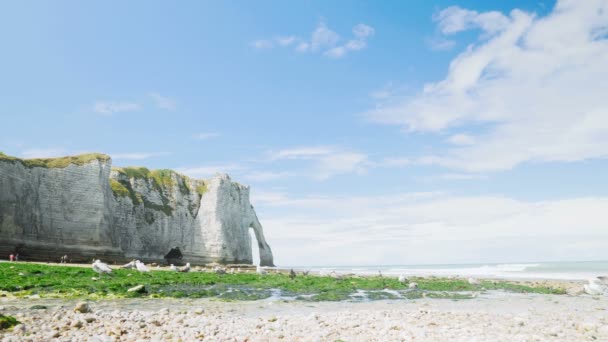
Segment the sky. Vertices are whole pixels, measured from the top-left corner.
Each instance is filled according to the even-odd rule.
[[[208,178],[220,171],[251,187],[251,197],[278,265],[353,265],[605,260],[608,243],[608,95],[608,0],[513,1],[318,1],[195,1],[175,3],[157,1],[37,2],[24,1],[4,3],[0,12],[0,86],[1,152],[25,158],[50,157],[96,151],[112,155],[114,165],[174,169],[191,177]]]

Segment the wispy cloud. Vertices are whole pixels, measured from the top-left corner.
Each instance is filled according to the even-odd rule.
[[[306,147],[300,147],[269,152],[270,160],[306,160],[312,162],[312,169],[306,173],[318,180],[326,180],[336,175],[353,173],[358,174],[365,174],[370,165],[367,155],[359,152],[345,150],[330,146],[308,146]]]
[[[259,39],[251,42],[251,46],[258,50],[270,49],[276,47],[292,48],[297,52],[304,53],[308,52],[315,53],[321,53],[326,56],[333,58],[340,58],[344,56],[349,52],[362,50],[367,47],[367,40],[375,34],[375,29],[365,24],[359,24],[353,27],[352,32],[353,37],[344,41],[339,34],[329,28],[324,21],[318,23],[316,27],[311,34],[310,38],[302,38],[294,35],[280,36],[268,39]]]
[[[164,156],[171,154],[168,152],[134,152],[132,153],[110,153],[110,156],[115,160],[143,160],[155,157]]]
[[[154,101],[155,104],[158,108],[172,111],[176,110],[177,106],[175,100],[172,99],[168,97],[163,96],[158,93],[154,92],[152,92],[147,95]]]
[[[260,171],[255,171],[251,172],[247,172],[241,176],[246,180],[257,182],[265,182],[279,179],[289,177],[293,175],[293,173],[287,172]]]
[[[115,113],[126,112],[139,111],[142,107],[137,103],[132,102],[110,101],[97,101],[93,106],[93,111],[99,114],[110,115]]]
[[[194,139],[201,140],[206,140],[216,138],[220,136],[220,134],[216,132],[204,132],[202,133],[198,133],[194,135],[193,136]]]
[[[228,164],[214,164],[197,166],[185,167],[177,168],[176,171],[184,174],[194,178],[207,178],[212,176],[218,173],[232,173],[236,171],[240,171],[244,169],[244,166],[234,163]]]
[[[405,132],[446,133],[471,126],[484,128],[450,137],[449,142],[454,146],[424,158],[424,162],[467,172],[485,172],[510,169],[522,163],[555,161],[568,162],[608,157],[608,105],[604,91],[608,77],[608,49],[606,34],[608,30],[608,3],[595,1],[557,1],[554,10],[544,17],[514,9],[507,15],[497,12],[479,12],[451,6],[434,16],[441,34],[450,35],[472,29],[480,31],[479,39],[464,50],[450,62],[448,72],[444,79],[426,85],[415,94],[377,101],[376,108],[367,113],[367,117],[374,122],[401,126]]]
[[[450,50],[455,47],[456,43],[454,40],[450,40],[443,37],[432,37],[434,38],[429,38],[425,40],[426,44],[430,47],[430,49],[437,51],[445,51]]]
[[[68,155],[68,151],[62,148],[33,148],[31,149],[27,149],[22,152],[21,155],[24,158],[47,158],[60,157]]]

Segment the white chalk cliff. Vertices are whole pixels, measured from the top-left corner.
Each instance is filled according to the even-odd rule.
[[[162,261],[171,248],[178,247],[185,261],[198,264],[214,262],[225,263],[252,263],[252,247],[249,229],[253,229],[260,253],[260,264],[273,266],[273,257],[254,209],[249,200],[249,187],[234,182],[226,175],[219,175],[207,180],[195,180],[169,170],[149,170],[145,168],[112,168],[110,156],[95,154],[61,158],[24,160],[0,154],[0,254],[19,252],[22,257],[34,260],[55,260],[66,253],[74,260],[88,261],[93,257],[119,261],[137,258],[148,261]]]

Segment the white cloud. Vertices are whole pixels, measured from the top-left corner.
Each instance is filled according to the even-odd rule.
[[[176,171],[191,177],[196,178],[207,178],[213,176],[218,173],[231,173],[245,169],[241,165],[233,163],[231,164],[215,164],[198,166],[186,167],[177,168]]]
[[[292,176],[292,173],[286,172],[259,171],[252,172],[248,172],[242,175],[242,179],[258,182],[265,182],[279,179]]]
[[[451,63],[445,79],[427,85],[417,94],[388,101],[379,101],[375,109],[366,114],[370,119],[377,122],[402,126],[406,132],[441,132],[451,128],[472,125],[483,128],[471,133],[471,144],[455,147],[425,158],[425,162],[459,170],[476,172],[509,169],[526,162],[562,161],[569,162],[608,156],[608,101],[604,93],[608,86],[608,42],[608,1],[558,1],[552,12],[543,18],[515,9],[507,17],[497,12],[479,13],[452,7],[443,11],[436,17],[441,31],[450,34],[477,27],[482,29],[481,40],[460,53]]]
[[[284,36],[280,36],[270,39],[262,39],[253,41],[251,44],[257,50],[274,48],[275,46],[284,47],[293,47],[296,52],[304,53],[306,52],[321,53],[326,56],[333,58],[338,58],[342,57],[351,51],[358,51],[364,49],[367,45],[367,40],[374,35],[375,31],[373,27],[363,24],[359,24],[352,28],[353,37],[340,45],[341,38],[339,34],[329,28],[325,22],[319,22],[311,34],[309,39],[302,38],[292,35]]]
[[[448,142],[455,145],[471,145],[475,143],[475,139],[473,136],[466,134],[456,134],[449,137]]]
[[[442,37],[436,37],[434,38],[430,38],[426,39],[426,43],[432,50],[439,51],[445,51],[450,50],[455,46],[456,42],[452,40],[446,39]]]
[[[298,40],[297,37],[293,36],[280,36],[275,39],[277,43],[281,46],[289,46],[293,44]]]
[[[60,157],[68,155],[68,153],[65,149],[61,148],[33,148],[25,150],[21,153],[22,158],[49,158]]]
[[[361,39],[363,39],[362,40],[374,35],[375,33],[375,29],[370,26],[363,24],[358,24],[352,30],[356,38]]]
[[[443,10],[433,17],[433,20],[437,22],[441,32],[445,34],[452,34],[474,28],[479,28],[488,33],[494,33],[506,29],[510,23],[508,18],[500,12],[495,11],[480,13],[455,6],[451,6]]]
[[[362,153],[344,150],[330,146],[313,146],[309,147],[301,147],[268,152],[270,161],[283,160],[307,160],[312,162],[312,169],[306,174],[318,180],[325,180],[337,175],[353,173],[360,174],[364,174],[371,165],[366,155]]]
[[[220,134],[215,132],[202,132],[204,133],[200,133],[193,135],[194,139],[201,140],[206,140],[216,138],[220,136]]]
[[[462,197],[441,193],[408,193],[391,195],[360,197],[325,196],[294,198],[280,192],[266,192],[256,193],[254,188],[251,199],[261,217],[273,217],[262,221],[277,261],[281,265],[374,264],[464,263],[469,262],[508,262],[542,260],[590,260],[604,258],[608,234],[604,222],[605,213],[608,209],[608,198],[579,198],[549,201],[524,201],[498,196],[480,196]]]
[[[335,32],[329,29],[324,22],[320,22],[317,26],[315,30],[313,31],[310,43],[311,49],[312,51],[316,51],[321,49],[334,47],[340,39],[340,36]]]
[[[394,157],[390,158],[386,158],[382,160],[379,164],[379,166],[388,167],[400,167],[407,166],[412,164],[412,162],[409,158],[397,157]]]
[[[305,42],[302,42],[298,44],[295,49],[298,52],[305,52],[309,50],[310,46],[310,44]]]
[[[269,49],[273,47],[274,45],[273,41],[271,40],[259,39],[261,40],[256,40],[252,42],[251,41],[251,46],[259,50],[265,49]]]
[[[126,112],[137,111],[141,110],[141,106],[139,104],[131,102],[127,102],[101,101],[97,101],[93,106],[93,111],[100,114],[109,115],[116,113],[122,112]]]
[[[328,146],[313,146],[311,147],[300,147],[280,150],[278,151],[273,151],[269,153],[272,160],[283,159],[302,159],[321,156],[330,154],[336,148]]]
[[[149,93],[148,96],[151,97],[157,107],[159,108],[168,110],[173,111],[175,110],[177,106],[175,100],[172,99],[153,92],[154,93]]]
[[[111,153],[110,156],[115,160],[143,160],[151,158],[160,156],[169,155],[169,153],[167,152],[135,152],[131,153],[117,153],[115,154]]]

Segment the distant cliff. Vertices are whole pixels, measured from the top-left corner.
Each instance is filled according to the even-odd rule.
[[[55,260],[66,253],[74,260],[87,261],[94,257],[120,261],[136,258],[148,261],[162,261],[171,248],[178,247],[185,261],[193,263],[252,263],[252,253],[249,229],[253,229],[260,252],[260,264],[268,266],[274,265],[272,253],[265,239],[261,225],[249,200],[249,188],[232,181],[227,175],[219,175],[208,180],[195,180],[170,170],[150,170],[142,167],[112,168],[110,157],[101,153],[49,159],[20,159],[0,153],[0,255],[19,252],[22,257],[34,260]]]

